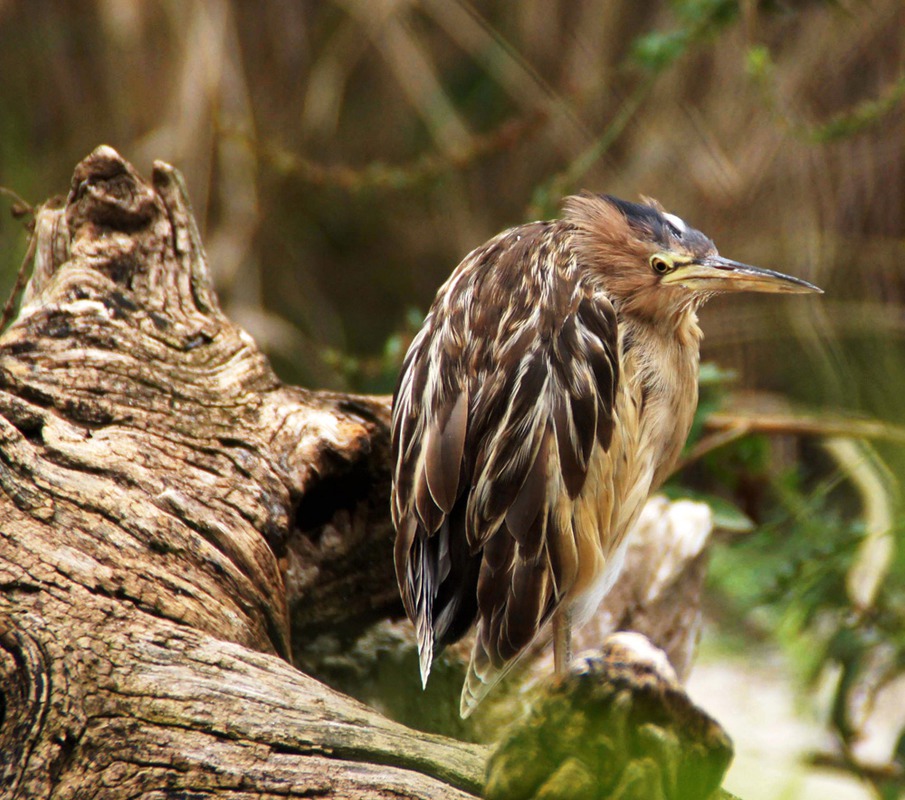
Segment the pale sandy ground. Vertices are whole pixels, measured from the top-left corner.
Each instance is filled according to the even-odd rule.
[[[694,667],[687,688],[694,701],[718,719],[734,740],[735,758],[724,786],[743,800],[873,800],[875,796],[858,782],[836,771],[818,770],[801,764],[801,757],[806,753],[828,749],[827,735],[818,720],[819,702],[796,696],[792,677],[778,654],[761,654],[743,660],[728,658],[725,653],[709,654],[705,645]]]

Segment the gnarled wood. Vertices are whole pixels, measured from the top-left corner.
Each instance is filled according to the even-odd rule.
[[[283,660],[291,653],[287,603],[301,598],[324,625],[357,615],[364,593],[347,593],[342,605],[328,581],[294,576],[287,595],[281,567],[302,561],[310,573],[332,569],[340,576],[350,548],[318,555],[305,541],[306,530],[332,523],[357,532],[356,547],[388,546],[387,512],[330,490],[330,479],[355,473],[365,495],[380,478],[380,444],[386,440],[386,401],[311,393],[282,385],[250,338],[222,315],[213,293],[200,241],[177,172],[157,163],[149,186],[111,148],[99,148],[77,167],[65,207],[44,206],[36,215],[36,262],[19,317],[0,339],[0,660],[3,694],[0,734],[0,789],[5,797],[121,797],[180,791],[237,796],[464,797],[481,784],[483,750],[408,730],[303,675]],[[396,603],[392,580],[388,579],[373,608]]]

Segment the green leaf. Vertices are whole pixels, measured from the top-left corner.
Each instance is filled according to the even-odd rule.
[[[749,533],[755,529],[755,522],[738,507],[727,500],[717,497],[704,497],[705,502],[710,506],[713,513],[714,527],[732,533]]]
[[[698,380],[700,386],[708,386],[715,385],[720,386],[735,381],[737,377],[736,371],[729,369],[724,369],[714,362],[707,361],[700,364]]]
[[[773,67],[773,63],[771,54],[768,48],[762,45],[757,45],[750,48],[747,53],[746,62],[746,70],[749,76],[755,79],[761,79],[767,76],[771,71]]]
[[[636,38],[632,48],[632,57],[638,64],[646,69],[656,72],[663,70],[681,57],[690,43],[689,31],[683,29],[671,31],[658,31]]]

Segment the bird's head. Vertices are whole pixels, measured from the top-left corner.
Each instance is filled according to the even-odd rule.
[[[806,281],[777,272],[748,265],[721,257],[711,240],[676,216],[668,213],[657,202],[648,200],[642,204],[624,201],[608,195],[583,194],[567,198],[564,205],[564,218],[576,226],[576,239],[582,265],[596,273],[606,290],[619,300],[622,308],[655,319],[662,319],[698,306],[713,294],[725,292],[750,291],[776,293],[810,293],[823,291]]]

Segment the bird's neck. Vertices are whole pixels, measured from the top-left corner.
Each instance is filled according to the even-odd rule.
[[[622,350],[623,370],[627,389],[641,406],[641,428],[639,432],[646,451],[654,454],[654,477],[651,489],[656,489],[669,474],[678,459],[690,429],[697,405],[699,356],[701,333],[694,310],[688,309],[667,326],[628,316],[623,321]]]

